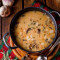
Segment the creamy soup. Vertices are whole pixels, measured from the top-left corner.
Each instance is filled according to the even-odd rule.
[[[45,13],[38,11],[31,11],[27,12],[22,15],[18,18],[17,23],[14,28],[14,30],[15,34],[14,32],[16,39],[17,43],[24,49],[30,51],[39,51],[44,49],[50,45],[53,40],[55,36],[55,27],[53,22],[50,17],[45,14]]]

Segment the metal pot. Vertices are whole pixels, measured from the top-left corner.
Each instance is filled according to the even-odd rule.
[[[23,50],[29,53],[41,53],[42,54],[44,52],[48,51],[54,43],[56,41],[57,33],[57,25],[55,19],[55,18],[50,14],[54,12],[58,14],[60,18],[60,14],[58,12],[54,11],[53,11],[50,13],[47,11],[41,8],[37,7],[29,7],[27,8],[26,8],[18,12],[13,18],[10,24],[10,35],[12,39],[12,40],[16,46],[17,47],[12,47],[8,46],[6,42],[5,43],[5,38],[8,33],[7,33],[3,36],[3,40],[7,48],[9,48],[13,49],[18,47]],[[46,48],[42,50],[34,52],[25,50],[18,45],[18,43],[16,43],[15,38],[13,33],[13,29],[17,21],[17,17],[18,18],[23,14],[26,12],[28,12],[29,11],[40,11],[47,14],[52,20],[55,26],[55,36],[51,44]]]

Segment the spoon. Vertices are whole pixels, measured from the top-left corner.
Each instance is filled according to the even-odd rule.
[[[51,52],[60,42],[60,37],[59,37],[54,44],[50,49],[48,52],[48,54],[47,53],[45,57],[45,55],[41,55],[36,59],[39,60],[47,60],[47,54],[48,56],[50,53],[49,52]]]

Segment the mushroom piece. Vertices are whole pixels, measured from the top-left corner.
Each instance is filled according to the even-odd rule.
[[[0,16],[2,17],[6,17],[10,15],[10,9],[6,6],[1,6],[0,9]]]
[[[3,5],[8,6],[12,6],[14,2],[14,0],[2,0]]]
[[[28,28],[26,32],[26,34],[32,29],[30,28]]]
[[[39,34],[41,30],[40,29],[36,29],[38,30],[38,34]]]

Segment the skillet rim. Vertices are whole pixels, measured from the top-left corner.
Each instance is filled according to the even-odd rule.
[[[56,40],[57,34],[57,24],[54,17],[47,11],[39,7],[27,7],[29,8],[25,8],[15,14],[15,15],[12,19],[11,23],[10,24],[10,35],[12,39],[12,40],[15,44],[17,46],[22,50],[27,52],[30,53],[41,53],[41,52],[50,48]],[[29,51],[22,48],[18,45],[14,39],[11,31],[12,31],[11,26],[12,28],[12,24],[14,20],[16,17],[17,16],[19,16],[17,15],[25,10],[27,9],[38,9],[44,12],[49,15],[50,18],[51,16],[51,19],[54,23],[55,27],[55,35],[54,39],[50,45],[44,49],[39,51]]]

